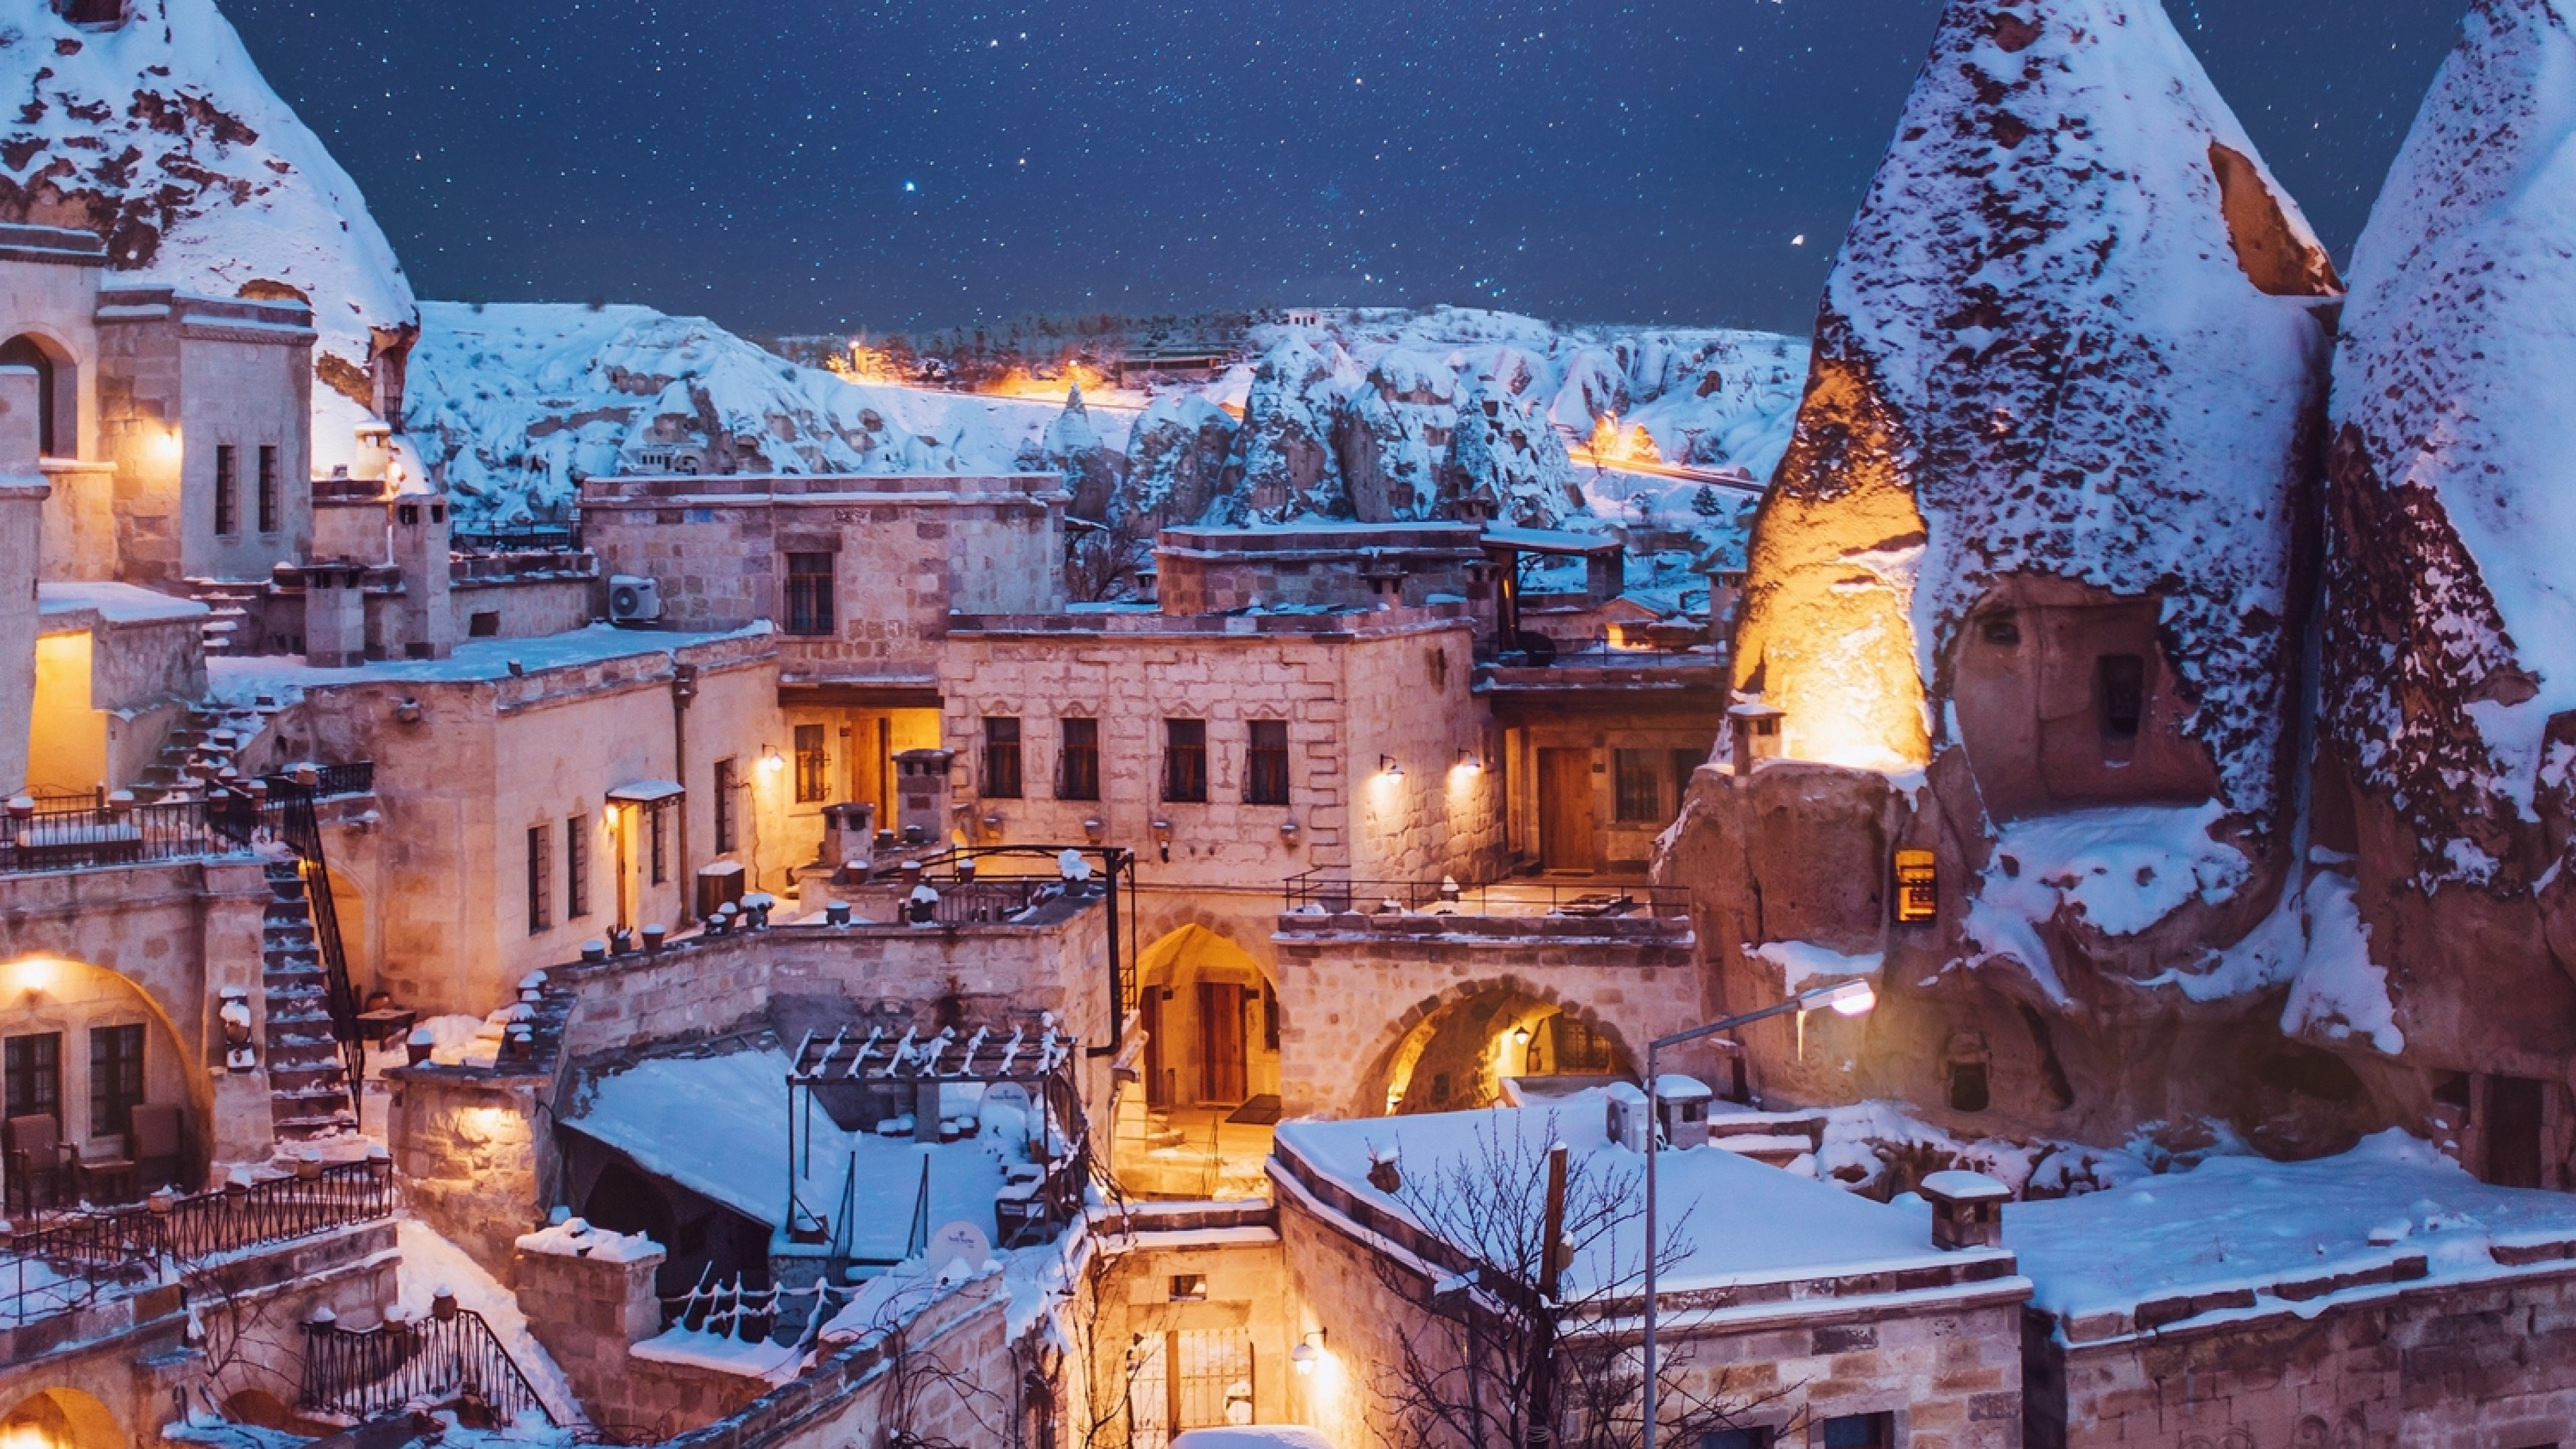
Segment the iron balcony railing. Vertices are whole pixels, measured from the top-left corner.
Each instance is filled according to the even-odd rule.
[[[1552,917],[1606,919],[1628,917],[1674,917],[1688,914],[1689,893],[1685,888],[1608,882],[1519,879],[1467,886],[1441,881],[1354,879],[1318,868],[1283,881],[1283,910],[1295,914],[1316,907],[1334,914],[1446,913],[1490,917]]]
[[[148,1286],[218,1256],[252,1250],[390,1217],[395,1207],[391,1162],[379,1159],[309,1167],[298,1175],[99,1211],[69,1213],[13,1233],[0,1243],[0,1323],[18,1325],[89,1305],[118,1291]]]
[[[26,799],[12,804],[0,826],[0,874],[111,867],[239,854],[275,837],[292,798],[311,800],[372,793],[374,786],[372,760],[318,767],[310,786],[287,774],[263,779],[269,799],[263,802],[245,790],[219,789],[197,800],[138,801],[105,792]]]
[[[301,1408],[363,1420],[406,1408],[454,1408],[467,1427],[515,1426],[528,1418],[548,1419],[542,1399],[486,1321],[478,1314],[443,1296],[425,1319],[388,1321],[368,1329],[348,1329],[333,1321],[307,1322]]]
[[[311,767],[314,778],[308,787],[315,798],[329,798],[374,793],[374,761],[366,760]],[[296,773],[282,773],[264,778],[272,793],[291,786],[304,785]]]

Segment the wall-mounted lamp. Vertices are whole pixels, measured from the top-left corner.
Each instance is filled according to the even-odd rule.
[[[1170,858],[1170,852],[1173,829],[1170,820],[1156,817],[1151,823],[1151,834],[1159,850],[1161,860],[1167,863]]]
[[[1452,768],[1471,772],[1482,771],[1483,761],[1477,753],[1469,749],[1460,749]]]
[[[760,758],[760,767],[764,772],[774,774],[785,768],[785,758],[778,752],[764,744]]]
[[[1089,843],[1100,844],[1105,837],[1105,820],[1094,815],[1083,820],[1081,826]]]
[[[1292,1349],[1291,1358],[1297,1373],[1301,1375],[1311,1375],[1316,1364],[1322,1357],[1326,1335],[1324,1330],[1316,1329],[1305,1334],[1300,1342]]]
[[[1526,1048],[1532,1039],[1532,1032],[1526,1025],[1515,1029],[1511,1034],[1511,1038],[1515,1045]]]
[[[1003,834],[1004,818],[999,812],[988,812],[981,818],[984,832],[988,838],[999,839]]]
[[[1300,824],[1294,818],[1283,820],[1279,828],[1283,844],[1292,847],[1297,844],[1300,837]]]
[[[1379,773],[1386,778],[1401,778],[1404,772],[1401,766],[1392,755],[1382,753],[1380,758]]]

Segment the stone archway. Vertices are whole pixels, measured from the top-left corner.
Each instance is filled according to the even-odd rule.
[[[1403,1109],[1436,1110],[1489,1105],[1499,1093],[1499,1078],[1529,1064],[1527,1043],[1512,1041],[1514,1032],[1527,1031],[1535,1042],[1543,1029],[1561,1020],[1605,1049],[1606,1074],[1634,1076],[1638,1058],[1622,1032],[1583,1003],[1565,1000],[1555,989],[1510,973],[1455,984],[1414,1003],[1379,1033],[1365,1054],[1345,1112],[1352,1117],[1376,1116]],[[1477,1050],[1451,1064],[1442,1048],[1471,1043]],[[1452,1077],[1447,1092],[1437,1090],[1436,1078],[1445,1071]],[[1478,1075],[1465,1081],[1461,1065]]]
[[[0,1449],[122,1449],[129,1441],[110,1408],[88,1393],[69,1387],[54,1387],[31,1394],[0,1415]]]
[[[1141,1081],[1121,1093],[1115,1108],[1118,1174],[1130,1190],[1139,1194],[1192,1197],[1241,1196],[1258,1193],[1271,1133],[1280,1116],[1280,1004],[1276,983],[1255,956],[1223,931],[1192,921],[1166,931],[1138,954],[1139,1022],[1145,1045],[1138,1062]]]
[[[36,372],[38,443],[42,457],[70,457],[78,453],[79,439],[77,422],[78,362],[58,339],[36,332],[24,332],[0,342],[0,366],[24,366]]]

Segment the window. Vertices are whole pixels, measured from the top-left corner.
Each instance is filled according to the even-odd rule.
[[[1824,1449],[1889,1449],[1893,1444],[1892,1416],[1883,1412],[1826,1418],[1822,1435]]]
[[[732,757],[715,762],[713,801],[714,850],[719,854],[730,853],[738,848],[735,789],[736,783],[736,762]]]
[[[1244,801],[1251,804],[1284,805],[1289,804],[1289,756],[1286,722],[1277,720],[1254,720],[1249,725]]]
[[[1056,795],[1060,800],[1098,800],[1100,791],[1098,737],[1098,721],[1090,718],[1068,717],[1060,721],[1061,744]]]
[[[54,1115],[60,1123],[60,1059],[61,1037],[59,1033],[42,1033],[8,1037],[5,1043],[5,1115],[11,1118],[30,1115]]]
[[[2543,1139],[2546,1084],[2537,1079],[2498,1075],[2487,1078],[2484,1126],[2486,1181],[2497,1186],[2532,1188],[2545,1187]]]
[[[39,453],[44,456],[58,456],[55,410],[56,379],[52,359],[33,338],[21,334],[0,345],[0,365],[26,366],[37,373],[37,417],[39,437]]]
[[[1703,1433],[1699,1441],[1699,1449],[1772,1449],[1776,1442],[1776,1430],[1768,1427],[1722,1429]]]
[[[1019,798],[1022,794],[1021,721],[1016,717],[984,717],[983,722],[983,750],[981,794],[990,798]]]
[[[1168,718],[1166,725],[1165,775],[1163,797],[1166,801],[1201,802],[1206,801],[1208,787],[1205,721]]]
[[[656,885],[666,883],[669,877],[668,849],[670,836],[670,806],[667,801],[647,807],[649,843],[650,882]]]
[[[2102,730],[2108,738],[2133,739],[2140,733],[2145,705],[2145,674],[2143,657],[2135,655],[2106,655],[2099,658],[2097,666]]]
[[[131,1110],[144,1101],[144,1027],[140,1024],[94,1027],[90,1031],[90,1103],[89,1132],[92,1137],[125,1134],[131,1130]]]
[[[589,843],[586,816],[573,816],[566,820],[565,861],[567,885],[565,918],[568,922],[589,915]]]
[[[825,726],[818,724],[801,724],[793,727],[795,766],[795,797],[798,803],[815,803],[829,799],[829,761]]]
[[[238,533],[236,447],[228,445],[217,445],[214,451],[214,532],[219,536],[232,536]]]
[[[280,530],[281,503],[278,448],[272,445],[261,445],[257,455],[256,504],[258,531],[263,534],[274,534]]]
[[[1169,1285],[1169,1300],[1176,1302],[1205,1302],[1208,1297],[1207,1279],[1203,1273],[1172,1274]]]
[[[1948,1101],[1953,1110],[1970,1113],[1985,1111],[1991,1105],[1987,1063],[1980,1061],[1962,1061],[1949,1063]]]
[[[1615,819],[1622,823],[1662,824],[1662,780],[1651,751],[1620,749],[1614,752]]]
[[[834,632],[835,582],[836,555],[828,552],[799,552],[786,554],[786,632],[792,635],[829,635]]]
[[[529,934],[542,933],[552,925],[551,874],[553,870],[551,828],[540,824],[527,830],[526,884]]]
[[[501,616],[498,610],[471,611],[468,621],[470,638],[488,638],[499,637]]]

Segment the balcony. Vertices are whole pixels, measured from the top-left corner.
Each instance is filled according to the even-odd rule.
[[[246,854],[262,843],[276,838],[289,803],[372,793],[373,763],[363,761],[305,769],[231,787],[210,788],[206,799],[140,801],[123,791],[68,796],[20,797],[7,803],[5,829],[0,829],[0,875],[105,868]]]

